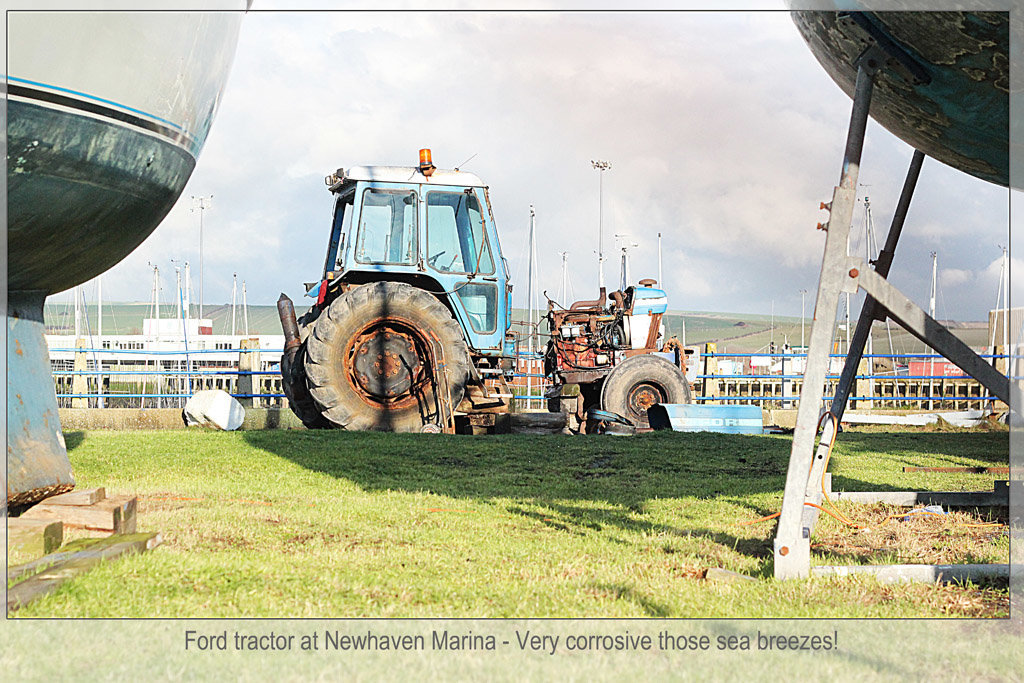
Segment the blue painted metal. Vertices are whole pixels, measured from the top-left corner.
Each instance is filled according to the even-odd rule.
[[[656,404],[647,410],[649,425],[656,430],[670,429],[684,432],[707,431],[735,434],[763,434],[763,415],[761,407],[750,405],[709,405],[687,404]]]
[[[590,419],[628,425],[632,424],[628,419],[616,413],[596,408],[592,408],[587,411],[587,417]]]
[[[74,487],[74,480],[61,429],[44,332],[43,312],[44,292],[10,292],[8,299],[7,332],[7,505],[29,504]]]
[[[633,309],[633,315],[658,314],[664,314],[667,310],[667,293],[661,289],[650,287],[642,287],[638,286],[634,288]]]

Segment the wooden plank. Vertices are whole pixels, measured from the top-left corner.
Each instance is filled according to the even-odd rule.
[[[102,486],[97,488],[80,490],[58,495],[45,499],[45,504],[50,505],[92,505],[106,498],[105,490]]]
[[[19,518],[8,518],[7,523],[8,554],[18,554],[26,557],[35,557],[52,552],[59,548],[63,540],[63,523],[57,520],[27,519]]]
[[[963,492],[952,491],[942,492],[916,492],[906,491],[878,492],[833,492],[829,494],[832,500],[869,504],[874,503],[883,503],[907,507],[912,507],[919,504],[928,505],[936,504],[948,507],[975,507],[1008,506],[1008,490],[997,486],[995,491]]]
[[[59,553],[41,558],[29,564],[42,570],[8,588],[7,606],[8,612],[15,610],[38,598],[54,591],[66,581],[86,571],[100,562],[118,557],[127,553],[143,552],[151,549],[162,543],[162,536],[157,532],[150,533],[112,536],[91,541],[75,552]],[[12,568],[7,580],[12,581],[11,572],[16,572],[18,576],[23,576],[30,572],[24,569],[27,565]]]
[[[66,526],[113,532],[117,534],[133,534],[136,529],[136,497],[123,495],[104,499],[93,504],[82,506],[38,504],[23,513],[22,517],[30,519],[38,519],[61,520]]]
[[[947,583],[1009,578],[1009,564],[922,565],[903,564],[905,565],[860,565],[838,566],[811,566],[810,571],[813,576],[837,576],[841,577],[857,574],[873,574],[881,583],[940,582]]]

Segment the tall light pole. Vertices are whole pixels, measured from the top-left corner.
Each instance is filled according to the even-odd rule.
[[[199,210],[200,221],[199,234],[199,248],[200,270],[199,277],[200,281],[199,304],[199,318],[203,319],[203,304],[204,300],[203,277],[204,270],[203,265],[203,215],[206,209],[211,208],[212,195],[197,197],[193,195],[191,198],[193,203],[192,212]]]
[[[800,289],[801,297],[801,348],[805,348],[804,339],[805,315],[805,297],[807,293],[807,289]]]
[[[605,288],[603,266],[604,262],[603,247],[603,175],[605,171],[611,169],[611,163],[601,160],[592,160],[591,163],[593,168],[599,171],[599,247],[598,251],[599,257],[599,288]]]

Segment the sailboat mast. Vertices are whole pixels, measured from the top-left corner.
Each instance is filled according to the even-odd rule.
[[[534,281],[535,273],[534,269],[535,263],[535,212],[534,207],[531,203],[530,210],[528,279],[528,288],[527,292],[528,304],[528,320],[527,324],[528,344],[527,383],[527,396],[532,396],[532,385],[534,342]]]
[[[243,279],[242,286],[242,296],[243,314],[243,318],[245,334],[247,337],[249,334],[249,328],[248,315],[247,302],[246,283]]]

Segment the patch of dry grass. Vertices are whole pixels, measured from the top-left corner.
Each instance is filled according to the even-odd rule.
[[[879,556],[894,563],[955,564],[1006,562],[1009,546],[1005,514],[1001,517],[977,510],[955,510],[940,514],[923,513],[923,506],[910,511],[901,507],[883,504],[863,505],[839,505],[840,510],[851,520],[864,528],[856,528],[824,515],[816,526],[812,550],[826,557],[841,558],[848,563],[877,563]]]

